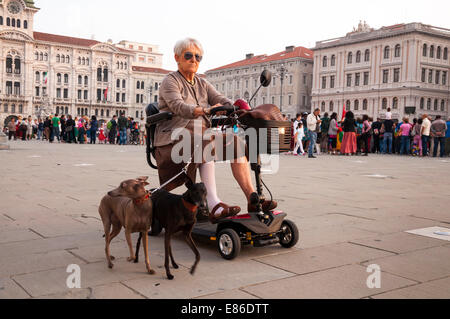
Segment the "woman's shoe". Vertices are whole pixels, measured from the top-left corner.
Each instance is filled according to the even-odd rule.
[[[212,211],[209,216],[209,219],[212,224],[216,224],[219,220],[229,217],[236,216],[241,211],[241,207],[235,206],[231,207],[223,203],[220,203],[216,205]],[[223,208],[223,210],[220,215],[215,215],[216,211],[221,208]]]

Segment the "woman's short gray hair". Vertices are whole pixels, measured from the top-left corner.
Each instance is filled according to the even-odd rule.
[[[193,46],[197,47],[201,52],[202,56],[204,53],[204,51],[202,46],[198,40],[191,38],[187,38],[177,42],[174,49],[174,53],[179,56],[181,56],[185,50],[186,50]]]

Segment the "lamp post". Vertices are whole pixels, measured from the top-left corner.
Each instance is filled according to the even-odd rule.
[[[279,74],[280,72],[281,80],[281,89],[280,106],[280,111],[283,112],[283,92],[284,78],[287,73],[288,70],[285,68],[284,64],[281,64],[281,66],[278,70]]]

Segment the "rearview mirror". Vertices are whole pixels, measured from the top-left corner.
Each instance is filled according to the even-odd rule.
[[[263,87],[267,87],[269,86],[271,82],[272,76],[271,72],[267,70],[264,70],[261,75],[260,80],[261,84]]]

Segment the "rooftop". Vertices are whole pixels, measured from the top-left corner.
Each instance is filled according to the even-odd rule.
[[[307,59],[312,61],[314,53],[309,49],[302,47],[287,47],[286,50],[269,56],[267,55],[263,55],[253,56],[252,54],[248,55],[246,59],[236,62],[217,68],[209,70],[208,72],[230,69],[241,67],[270,62],[289,59],[292,58],[302,58]]]

